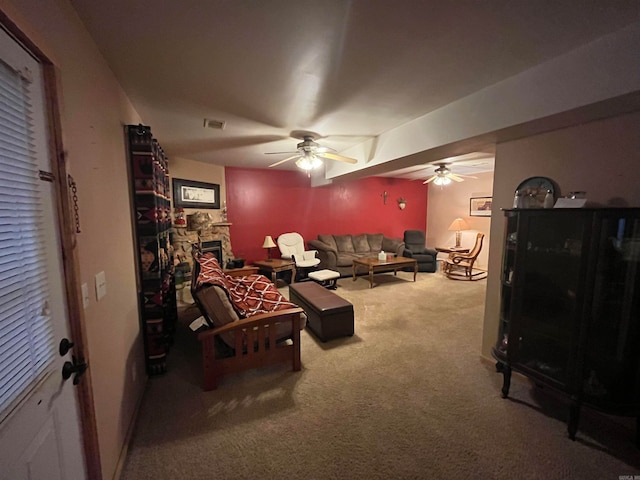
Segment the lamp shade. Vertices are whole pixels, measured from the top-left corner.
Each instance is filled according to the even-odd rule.
[[[272,248],[276,247],[276,245],[273,240],[271,236],[267,235],[268,236],[265,236],[264,242],[262,246],[262,248]]]
[[[465,220],[461,218],[456,218],[451,224],[448,229],[450,231],[454,231],[469,230],[469,227]]]

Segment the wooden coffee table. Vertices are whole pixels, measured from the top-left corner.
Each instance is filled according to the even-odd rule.
[[[383,271],[387,272],[392,270],[396,276],[398,270],[406,267],[413,266],[414,270],[414,276],[413,281],[416,282],[416,275],[418,271],[418,267],[417,260],[412,258],[396,257],[382,261],[374,257],[366,257],[353,260],[353,280],[356,281],[356,270],[359,265],[368,269],[370,288],[374,287],[373,277],[374,273]]]
[[[276,284],[277,274],[278,272],[290,270],[292,271],[292,276],[291,283],[295,283],[296,270],[294,262],[289,260],[277,259],[272,259],[270,260],[258,260],[253,262],[254,266],[257,266],[261,270],[271,274],[271,278],[274,285]]]

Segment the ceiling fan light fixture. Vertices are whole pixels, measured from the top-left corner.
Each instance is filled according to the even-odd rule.
[[[451,179],[445,176],[439,176],[434,180],[434,184],[437,185],[442,186],[447,185],[451,183]]]
[[[299,158],[295,163],[297,167],[307,171],[313,170],[320,167],[323,163],[317,156],[313,155],[306,155]]]
[[[333,160],[353,164],[359,163],[356,159],[340,155],[336,153],[330,153],[335,150],[333,148],[320,145],[314,141],[314,136],[308,135],[304,135],[304,140],[296,145],[297,154],[269,165],[269,167],[274,167],[289,161],[296,159],[295,163],[298,168],[304,170],[308,173],[312,170],[317,169],[324,165],[323,160]],[[294,153],[296,152],[265,152],[271,154],[275,154]]]

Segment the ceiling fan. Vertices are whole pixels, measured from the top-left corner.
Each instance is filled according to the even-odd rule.
[[[475,179],[476,177],[467,175],[457,174],[452,173],[449,167],[449,164],[443,163],[436,163],[437,167],[434,172],[432,176],[422,183],[425,184],[432,182],[436,185],[442,186],[450,184],[452,180],[458,182],[464,181],[464,178],[471,178]]]
[[[293,131],[290,136],[303,140],[297,146],[297,150],[288,152],[266,152],[266,154],[289,154],[294,153],[294,155],[269,165],[269,167],[274,167],[296,158],[296,166],[308,172],[321,166],[323,158],[354,164],[358,162],[356,159],[336,154],[334,149],[319,145],[315,140],[321,138],[319,135],[312,132],[300,131]]]

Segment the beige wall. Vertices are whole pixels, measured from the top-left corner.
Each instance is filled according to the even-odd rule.
[[[504,230],[503,215],[499,208],[511,208],[515,189],[522,180],[532,176],[545,176],[551,178],[559,185],[562,194],[577,190],[584,190],[592,204],[640,207],[640,189],[638,185],[640,170],[638,162],[640,147],[640,113],[633,113],[504,143],[497,145],[496,156],[491,234],[494,239],[490,247],[489,268],[482,347],[482,354],[488,357],[497,337],[500,293],[500,271]]]
[[[490,241],[490,217],[470,217],[469,212],[469,201],[471,197],[486,196],[491,196],[493,188],[493,173],[474,174],[478,179],[467,179],[463,182],[458,183],[454,182],[441,188],[430,183],[428,195],[427,230],[427,246],[431,248],[455,245],[455,232],[447,230],[454,218],[462,217],[468,224],[471,230],[462,231],[461,245],[471,249],[475,243],[477,233],[485,233],[485,237],[482,250],[477,260],[476,267],[486,270],[488,263],[488,256]],[[439,258],[444,258],[442,253]]]
[[[89,361],[92,377],[103,475],[105,479],[112,479],[138,401],[142,396],[146,380],[137,304],[128,180],[123,125],[141,121],[69,3],[64,0],[20,0],[12,3],[0,0],[0,7],[58,67],[64,148],[67,154],[69,170],[77,183],[81,232],[77,237],[81,281],[88,284],[90,295],[89,307],[84,311],[88,339]],[[100,270],[106,273],[107,295],[98,302],[94,294],[95,276]]]

